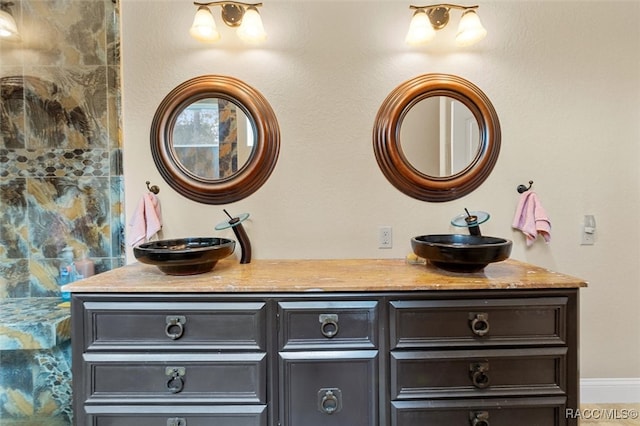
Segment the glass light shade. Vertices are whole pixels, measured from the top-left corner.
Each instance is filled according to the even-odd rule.
[[[17,27],[16,23],[13,17],[9,12],[0,9],[0,38],[5,39],[11,40],[15,41],[20,40],[20,36]]]
[[[483,39],[487,35],[487,31],[482,25],[478,16],[474,10],[468,10],[463,13],[460,21],[456,38],[457,45],[464,46],[471,45]]]
[[[190,29],[190,35],[197,40],[205,42],[214,42],[220,39],[220,35],[218,31],[212,14],[208,7],[204,6],[200,6],[197,11],[192,25]]]
[[[406,44],[417,45],[426,43],[430,41],[435,37],[436,33],[425,10],[419,8],[414,14],[410,23],[409,29],[405,39]]]
[[[251,6],[246,9],[246,10],[242,19],[242,22],[237,31],[238,37],[245,42],[254,43],[260,42],[266,40],[267,36],[259,13],[255,7]]]

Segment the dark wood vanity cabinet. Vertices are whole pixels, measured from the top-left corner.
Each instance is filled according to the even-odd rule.
[[[267,303],[263,301],[237,301],[221,299],[168,296],[138,297],[131,295],[74,296],[72,315],[74,346],[73,361],[75,422],[79,425],[97,425],[139,426],[146,425],[186,426],[201,425],[259,426],[267,424]]]
[[[375,298],[351,299],[335,295],[331,298],[310,300],[281,300],[277,303],[279,376],[280,421],[282,425],[326,426],[379,425],[379,303]]]
[[[565,419],[566,408],[578,406],[577,303],[577,291],[562,291],[544,290],[531,292],[509,291],[458,294],[454,297],[438,294],[438,298],[392,298],[389,303],[389,370],[390,424],[395,426],[432,425],[511,426],[515,424],[544,426],[575,424],[575,420]]]
[[[577,424],[565,416],[565,409],[578,407],[578,289],[518,290],[373,292],[144,294],[140,293],[74,293],[72,307],[73,338],[74,407],[75,425],[110,426],[217,426],[417,426],[430,425],[511,426],[515,424],[544,426]]]

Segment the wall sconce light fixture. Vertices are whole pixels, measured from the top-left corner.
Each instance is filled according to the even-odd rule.
[[[260,15],[257,8],[262,6],[262,3],[253,3],[253,4],[231,1],[215,1],[206,3],[193,2],[198,8],[192,25],[190,29],[190,33],[192,37],[200,41],[207,42],[214,42],[220,39],[220,35],[216,27],[215,21],[209,6],[221,6],[221,17],[223,22],[230,27],[238,27],[237,32],[238,37],[245,42],[254,43],[260,42],[266,40],[266,33],[264,29]]]
[[[424,44],[432,40],[436,34],[436,30],[440,30],[448,24],[450,17],[450,10],[455,9],[462,10],[462,14],[456,36],[456,41],[459,46],[467,46],[476,43],[485,37],[487,33],[486,29],[482,25],[476,12],[479,6],[463,6],[452,4],[433,4],[435,5],[421,6],[410,5],[410,9],[415,10],[405,41],[411,45],[417,45]]]
[[[20,37],[15,20],[12,15],[8,6],[12,6],[14,4],[11,2],[0,2],[0,39],[15,41],[19,41]]]

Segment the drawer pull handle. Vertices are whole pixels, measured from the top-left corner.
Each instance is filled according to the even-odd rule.
[[[337,335],[339,331],[338,318],[338,314],[320,314],[319,317],[319,321],[321,324],[321,331],[322,335],[328,338],[332,338]]]
[[[186,419],[182,418],[170,418],[168,419],[167,420],[167,426],[187,426],[187,424]]]
[[[490,329],[489,317],[488,313],[469,313],[470,325],[471,329],[474,334],[481,337],[487,335]]]
[[[490,426],[489,419],[489,413],[486,411],[480,411],[478,412],[471,412],[470,415],[470,425],[473,426]]]
[[[167,367],[165,371],[165,375],[170,377],[167,383],[167,387],[170,392],[174,394],[181,392],[184,388],[184,378],[183,378],[186,374],[186,368],[182,367]]]
[[[323,388],[318,391],[318,407],[319,411],[329,415],[339,411],[342,407],[342,397],[341,390],[337,388]]]
[[[471,363],[469,366],[470,376],[473,386],[479,389],[484,389],[490,386],[490,378],[487,373],[489,370],[489,362],[482,362],[480,363]]]
[[[171,340],[176,340],[182,337],[184,332],[184,325],[186,322],[186,317],[182,316],[166,316],[166,322],[165,333]]]

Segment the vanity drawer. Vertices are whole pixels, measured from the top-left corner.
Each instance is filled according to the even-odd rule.
[[[399,300],[390,302],[390,348],[420,348],[443,347],[524,345],[529,346],[552,345],[565,345],[567,340],[567,297],[539,297],[533,298],[434,300]]]
[[[549,398],[521,398],[507,399],[428,401],[395,401],[391,403],[391,426],[400,426],[433,425],[504,426],[522,425],[531,426],[563,426],[567,424],[565,413],[565,397],[551,397]]]
[[[280,393],[282,426],[378,426],[378,351],[317,351],[313,352],[280,352]]]
[[[279,329],[279,346],[281,350],[312,349],[316,350],[355,349],[373,349],[378,347],[378,339],[377,335],[378,325],[378,302],[374,301],[293,301],[278,303]]]
[[[391,399],[445,398],[454,398],[504,396],[564,395],[566,391],[566,348],[533,348],[531,349],[518,349],[430,351],[392,351],[390,359],[390,391]]]
[[[192,403],[196,402],[225,403],[266,404],[266,353],[248,353],[186,354],[182,353],[164,354],[140,354],[90,353],[84,355],[82,376],[84,380],[83,384],[88,403],[102,404],[118,402],[135,403]]]
[[[267,426],[267,409],[265,405],[251,406],[173,406],[86,406],[87,417],[85,426]]]
[[[103,302],[84,302],[84,317],[85,349],[89,351],[104,350],[191,350],[200,348],[208,350],[218,349],[239,350],[265,350],[266,303],[262,302],[125,302],[121,303]]]

